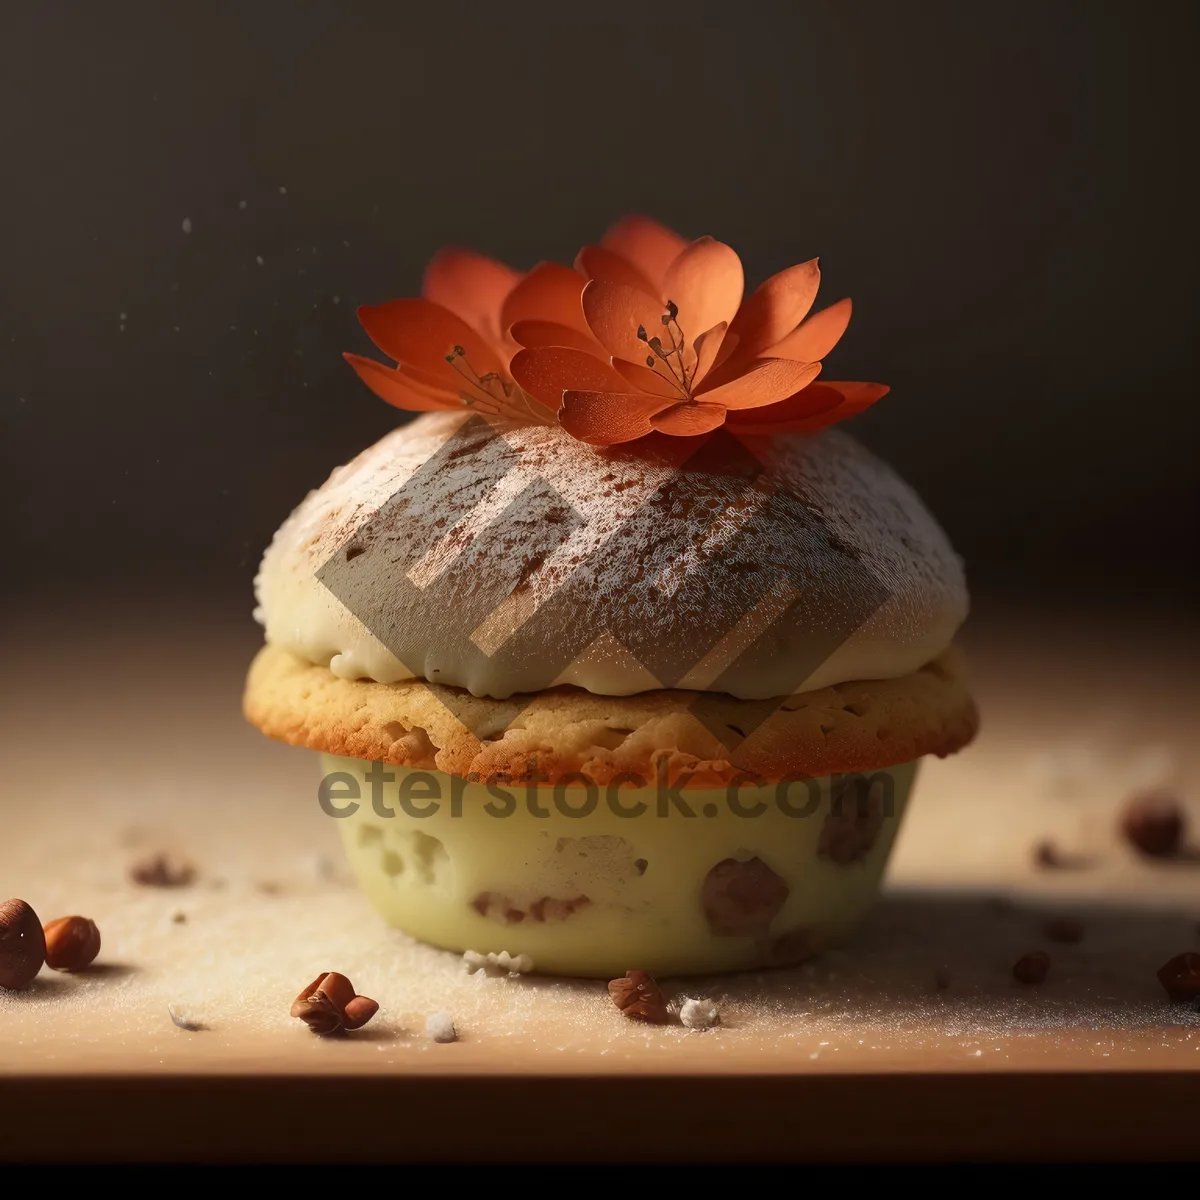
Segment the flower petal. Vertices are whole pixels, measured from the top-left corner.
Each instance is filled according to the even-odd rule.
[[[727,423],[731,431],[760,434],[791,433],[813,433],[863,411],[890,390],[886,385],[868,383],[822,382],[811,385],[786,400],[771,406],[741,411],[731,415]]]
[[[519,351],[511,363],[512,376],[525,391],[553,411],[559,410],[564,390],[627,392],[630,384],[605,361],[577,349],[561,347],[538,347]]]
[[[440,393],[415,385],[399,371],[376,361],[356,354],[345,352],[343,356],[356,372],[362,381],[379,397],[395,407],[414,412],[435,411],[457,407],[462,405],[457,393],[446,391]]]
[[[564,325],[583,333],[587,332],[580,297],[587,281],[577,272],[558,263],[544,262],[534,267],[508,295],[502,308],[501,319],[502,328],[506,331],[518,322],[529,320],[544,320]]]
[[[788,335],[764,352],[771,357],[786,358],[808,362],[820,360],[830,352],[844,333],[851,317],[852,305],[850,298],[844,298],[823,310],[810,316]]]
[[[638,393],[619,393],[610,391],[566,390],[558,415],[560,424],[572,437],[596,445],[611,445],[634,440],[653,432],[651,417],[671,405],[671,401]]]
[[[613,359],[612,365],[625,379],[637,389],[652,395],[662,396],[670,399],[674,402],[681,402],[685,397],[679,385],[667,377],[662,371],[643,366],[620,359]]]
[[[890,385],[871,382],[835,381],[822,381],[824,385],[839,392],[844,397],[844,407],[837,419],[841,420],[866,410],[890,391]]]
[[[820,280],[819,261],[815,258],[778,273],[765,281],[742,305],[730,328],[741,338],[738,349],[739,358],[758,356],[792,332],[808,313],[816,297]]]
[[[613,251],[602,246],[589,245],[582,248],[575,259],[575,268],[587,278],[625,285],[655,296],[659,287],[640,270],[623,257]]]
[[[744,283],[742,264],[735,251],[710,237],[703,237],[689,244],[670,265],[663,286],[663,296],[676,304],[679,310],[679,323],[687,337],[693,337],[723,321],[732,323],[742,299]]]
[[[848,403],[855,405],[859,410],[868,407],[890,391],[890,385],[869,382],[822,380],[823,386],[833,388],[842,393]]]
[[[716,360],[723,343],[728,327],[724,321],[717,325],[701,334],[695,339],[694,346],[696,358],[692,379],[694,385],[699,385]]]
[[[651,418],[651,424],[656,431],[675,436],[693,436],[707,432],[720,426],[726,420],[726,410],[719,404],[692,401],[679,404]]]
[[[816,377],[820,370],[820,363],[799,363],[785,359],[758,359],[746,371],[730,381],[707,391],[702,388],[698,398],[711,403],[718,403],[729,409],[745,409],[778,403],[804,388]]]
[[[583,308],[588,327],[608,353],[614,357],[633,362],[643,359],[649,352],[648,343],[638,338],[638,329],[643,328],[649,337],[662,337],[666,330],[661,321],[666,311],[662,302],[636,289],[620,284],[591,280],[583,291]]]
[[[841,393],[822,382],[816,382],[773,405],[740,411],[729,414],[728,425],[730,429],[746,429],[761,431],[791,423],[810,420],[817,416],[836,409],[845,402]]]
[[[528,348],[543,346],[556,346],[576,348],[600,357],[607,357],[607,353],[592,335],[553,321],[537,320],[523,320],[515,323],[508,332],[518,345]]]
[[[625,217],[612,226],[601,239],[600,246],[616,254],[635,267],[654,285],[653,291],[658,294],[671,264],[689,243],[682,236],[648,217],[634,215]]]
[[[460,379],[459,373],[445,359],[460,345],[471,369],[480,376],[494,372],[503,373],[504,365],[483,335],[442,306],[424,298],[404,298],[373,306],[361,306],[357,316],[371,339],[383,352],[399,362],[412,365],[451,389],[457,389]]]
[[[448,310],[485,335],[495,344],[502,339],[500,320],[504,300],[522,277],[519,272],[499,261],[466,249],[449,246],[436,254],[425,270],[422,291],[423,295]]]

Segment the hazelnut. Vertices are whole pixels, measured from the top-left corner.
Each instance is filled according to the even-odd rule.
[[[293,1004],[290,1011],[291,1016],[304,1021],[312,1032],[323,1036],[335,1033],[343,1028],[342,1014],[323,991],[318,990],[310,996],[302,999],[298,998]]]
[[[379,1007],[378,1003],[372,999],[355,995],[345,1006],[343,1016],[343,1025],[346,1030],[355,1030],[368,1023],[378,1011]]]
[[[290,1009],[291,1016],[304,1021],[315,1034],[326,1035],[340,1031],[357,1029],[366,1024],[378,1010],[378,1003],[366,997],[356,995],[353,985],[346,976],[335,972],[321,972],[297,997]]]
[[[1172,1000],[1179,1002],[1183,1002],[1200,998],[1200,954],[1193,952],[1178,955],[1163,965],[1156,974]]]
[[[1044,951],[1036,951],[1026,954],[1019,958],[1012,968],[1012,976],[1019,982],[1026,985],[1037,985],[1043,983],[1047,977],[1050,966],[1049,956]]]
[[[1186,824],[1185,814],[1176,798],[1162,792],[1151,792],[1134,796],[1126,804],[1120,818],[1120,829],[1126,839],[1144,855],[1157,858],[1174,856],[1181,847]]]
[[[668,1018],[667,1004],[660,989],[648,972],[634,969],[627,971],[625,977],[608,982],[608,992],[615,1005],[628,1017],[653,1023],[665,1023]]]
[[[44,927],[46,950],[46,965],[57,971],[75,971],[84,969],[96,959],[101,947],[101,939],[99,931],[94,921],[77,915],[58,918],[47,923]]]
[[[27,986],[39,972],[45,960],[46,945],[42,925],[33,909],[23,900],[11,899],[0,903],[0,988],[16,990]]]

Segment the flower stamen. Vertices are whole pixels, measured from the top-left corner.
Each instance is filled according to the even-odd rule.
[[[468,389],[460,390],[459,396],[465,405],[494,415],[505,416],[519,420],[529,416],[536,420],[541,419],[535,411],[529,397],[524,390],[494,371],[480,375],[471,365],[462,345],[454,345],[452,353],[445,355],[446,360],[463,379],[467,381]]]
[[[678,309],[673,301],[668,300],[661,321],[669,336],[671,344],[670,349],[665,348],[660,337],[650,337],[644,326],[638,325],[637,338],[644,342],[652,352],[646,356],[646,365],[670,383],[688,400],[692,400],[692,381],[689,377],[683,354],[687,343],[683,332],[677,321]],[[658,369],[658,363],[663,363],[671,374],[665,374]]]

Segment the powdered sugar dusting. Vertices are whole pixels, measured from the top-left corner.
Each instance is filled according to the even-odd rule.
[[[479,437],[464,437],[468,413],[426,414],[382,439],[309,496],[284,524],[264,559],[258,582],[259,612],[269,639],[346,677],[385,681],[424,676],[497,698],[546,686],[543,649],[569,639],[579,607],[552,604],[566,589],[585,599],[598,625],[637,624],[659,648],[710,644],[714,627],[738,623],[776,573],[781,576],[812,553],[809,514],[817,513],[837,543],[801,586],[815,622],[828,622],[836,650],[810,671],[807,644],[782,632],[772,654],[737,663],[721,677],[721,689],[744,698],[762,698],[859,678],[892,678],[917,670],[948,646],[967,609],[962,567],[938,526],[911,490],[884,465],[839,430],[754,445],[764,468],[749,488],[735,475],[687,464],[687,494],[663,497],[677,471],[670,463],[580,444],[556,427],[483,428]],[[407,662],[401,662],[316,579],[316,572],[366,530],[376,513],[412,480],[412,495],[388,528],[389,546],[417,545],[426,556],[412,580],[421,587],[478,548],[480,504],[505,502],[532,486],[546,489],[572,518],[559,541],[543,554],[530,549],[544,532],[547,510],[532,506],[487,543],[489,562],[525,564],[519,584],[476,631],[472,641],[489,654],[536,612],[543,628],[521,657],[481,663],[448,624],[414,629],[398,599],[392,627],[404,630]],[[618,696],[663,685],[611,637],[601,636],[584,648],[556,681]],[[865,565],[887,598],[840,646],[832,635],[840,615],[853,608],[854,589]],[[434,472],[419,469],[457,433],[464,443]],[[657,568],[666,529],[686,546]],[[711,669],[705,678],[683,679],[678,686],[706,689],[720,672]],[[465,604],[475,584],[467,573],[459,591]]]

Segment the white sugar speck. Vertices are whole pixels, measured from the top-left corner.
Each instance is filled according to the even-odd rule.
[[[286,195],[288,190],[286,186],[280,186],[278,190],[280,195]]]
[[[186,234],[190,234],[193,229],[193,223],[189,216],[182,219],[181,225],[182,231]]]
[[[467,974],[474,974],[482,969],[487,975],[497,975],[506,974],[513,975],[529,973],[533,970],[534,962],[528,954],[520,953],[514,956],[507,951],[482,953],[468,949],[462,954],[462,961]]]
[[[247,201],[241,199],[238,203],[239,210],[245,210],[247,207]]]
[[[204,1030],[206,1026],[198,1017],[196,1013],[187,1005],[178,1003],[170,1003],[168,1007],[168,1012],[173,1023],[179,1028],[191,1032]]]
[[[450,1043],[457,1040],[457,1032],[452,1017],[444,1011],[439,1011],[428,1016],[425,1023],[425,1031],[428,1038],[437,1043]]]
[[[689,1029],[703,1029],[710,1028],[720,1023],[719,1009],[711,1000],[690,998],[683,1001],[679,1011],[680,1020]]]
[[[340,304],[340,296],[336,295],[332,297],[332,304],[336,305]]]
[[[263,255],[256,255],[255,260],[258,266],[263,266],[265,261]]]

